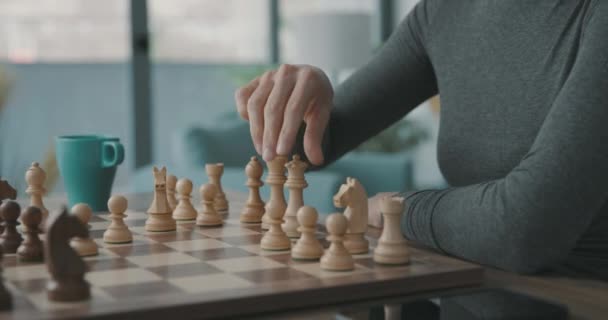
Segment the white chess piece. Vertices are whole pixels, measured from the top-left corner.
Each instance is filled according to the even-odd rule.
[[[167,191],[167,198],[169,205],[173,211],[176,208],[177,204],[177,200],[175,194],[176,189],[177,177],[174,175],[168,175],[166,179]]]
[[[216,210],[215,207],[215,201],[218,190],[217,185],[209,183],[201,186],[199,190],[201,195],[202,201],[201,199],[202,207],[195,222],[199,226],[209,227],[214,226],[221,226],[223,223],[222,218]]]
[[[299,222],[298,224],[297,214],[298,210],[304,205],[303,198],[303,189],[307,187],[308,185],[305,179],[304,174],[308,166],[304,161],[302,161],[298,155],[294,155],[291,161],[285,165],[288,171],[288,177],[285,185],[289,190],[289,200],[284,217],[285,222],[282,225],[283,229],[289,238],[297,238],[301,236],[298,230]]]
[[[344,241],[344,245],[351,254],[363,254],[369,252],[369,241],[364,237],[367,230],[368,216],[368,199],[367,194],[361,183],[354,178],[348,177],[345,183],[341,185],[339,190],[333,198],[334,204],[337,208],[345,208],[344,215],[348,221],[348,226]]]
[[[259,191],[260,187],[264,185],[260,177],[263,175],[263,168],[256,157],[252,157],[246,167],[245,171],[248,178],[246,184],[249,189],[249,196],[246,204],[240,216],[240,221],[244,223],[260,223],[264,212],[264,203],[261,199]]]
[[[191,194],[193,187],[192,182],[188,179],[182,178],[177,181],[177,191],[179,194],[179,200],[177,205],[173,211],[173,218],[176,220],[195,220],[197,216],[197,213],[191,202]]]
[[[209,179],[209,183],[216,186],[217,190],[214,202],[214,206],[216,211],[219,215],[227,215],[228,213],[229,207],[227,199],[222,187],[221,182],[221,178],[223,174],[224,170],[224,163],[216,163],[214,164],[206,164],[205,167],[206,172]]]
[[[103,235],[104,242],[113,244],[124,243],[129,243],[133,241],[132,233],[124,222],[125,214],[124,214],[128,206],[128,202],[126,198],[122,196],[117,195],[110,198],[107,205],[111,213],[110,218],[112,220],[110,225]]]
[[[323,254],[324,250],[319,240],[315,237],[316,227],[318,216],[317,210],[315,208],[308,206],[302,206],[297,212],[297,219],[299,223],[299,227],[298,229],[301,235],[292,249],[291,254],[293,259],[310,260],[315,260],[320,258]]]
[[[99,253],[97,244],[89,237],[84,238],[78,237],[73,237],[70,242],[70,246],[81,256],[93,256]],[[91,227],[88,224],[93,214],[91,209],[88,205],[83,203],[75,204],[71,209],[71,214],[75,215],[87,228]]]
[[[382,264],[400,265],[409,263],[409,254],[406,241],[401,232],[400,227],[400,219],[404,209],[404,197],[399,197],[385,196],[380,201],[380,209],[384,219],[384,226],[381,236],[378,241],[378,245],[375,249],[373,258],[375,262]]]
[[[282,222],[283,208],[285,207],[276,207],[271,204],[270,206],[266,206],[267,220],[269,225],[269,229],[263,236],[260,243],[260,247],[265,250],[278,251],[289,250],[291,246],[291,242],[283,230],[281,226]]]
[[[28,185],[26,192],[30,197],[30,205],[38,207],[42,213],[42,220],[40,224],[40,231],[44,233],[46,221],[48,216],[48,212],[47,208],[43,205],[43,197],[46,192],[44,185],[46,178],[46,174],[42,168],[41,169],[38,162],[33,162],[30,168],[26,171],[25,178]],[[21,226],[25,230],[27,226]]]
[[[269,229],[269,207],[273,207],[280,215],[280,220],[282,220],[287,206],[283,191],[283,188],[286,181],[285,172],[286,168],[285,165],[288,157],[279,155],[272,160],[267,162],[268,174],[265,181],[271,190],[269,199],[265,206],[265,212],[262,218],[262,229],[266,230]]]
[[[166,168],[163,166],[160,170],[153,166],[153,171],[155,188],[153,201],[147,211],[148,217],[145,223],[145,230],[154,232],[161,231],[172,231],[176,230],[176,222],[172,216],[172,210],[167,199],[166,186]]]
[[[321,268],[325,270],[336,271],[349,271],[354,269],[354,261],[351,255],[345,247],[343,243],[344,237],[348,226],[347,224],[347,220],[343,214],[335,213],[329,216],[326,221],[326,228],[329,235],[327,238],[331,243],[329,247],[321,258],[320,263]]]

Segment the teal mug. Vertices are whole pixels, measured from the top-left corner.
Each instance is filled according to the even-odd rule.
[[[70,207],[78,203],[86,203],[95,211],[107,211],[107,202],[111,194],[112,187],[117,167],[124,161],[124,148],[117,138],[98,135],[73,135],[56,137],[56,154],[58,166],[65,186]]]

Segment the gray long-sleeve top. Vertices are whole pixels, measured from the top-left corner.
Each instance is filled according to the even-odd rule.
[[[508,0],[422,0],[408,16],[372,60],[336,89],[332,114],[326,134],[325,159],[331,162],[399,119],[429,97],[439,93],[441,97],[441,117],[438,144],[438,157],[440,168],[450,186],[444,190],[425,190],[407,193],[407,209],[402,222],[402,229],[406,237],[444,252],[483,264],[519,272],[533,272],[550,269],[608,279],[608,0],[540,0],[530,1]]]

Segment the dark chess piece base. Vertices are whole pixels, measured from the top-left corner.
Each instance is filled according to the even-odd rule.
[[[90,287],[89,283],[85,280],[81,279],[62,279],[61,281],[49,280],[47,287],[47,293],[48,299],[52,301],[63,302],[70,302],[77,301],[86,300],[90,298]]]

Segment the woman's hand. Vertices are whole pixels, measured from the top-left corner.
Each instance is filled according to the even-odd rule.
[[[235,96],[238,111],[241,116],[250,122],[250,129],[252,138],[256,151],[263,156],[265,161],[272,160],[277,154],[286,155],[290,153],[295,143],[296,136],[303,121],[307,124],[304,136],[304,150],[309,161],[315,165],[320,165],[324,161],[321,146],[322,138],[328,122],[333,99],[333,91],[330,81],[323,71],[315,67],[307,65],[293,65],[283,64],[276,70],[268,71],[236,91]]]

